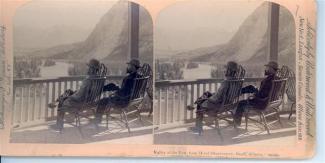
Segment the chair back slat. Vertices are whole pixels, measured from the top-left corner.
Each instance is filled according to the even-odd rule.
[[[142,67],[138,69],[136,78],[134,79],[134,83],[132,89],[129,101],[131,101],[131,102],[135,100],[143,99],[147,90],[148,93],[148,88],[152,90],[152,84],[149,84],[152,79],[152,70],[149,64],[144,63]],[[152,81],[151,82],[152,83]]]
[[[89,78],[88,80],[90,80],[90,84],[88,88],[87,87],[87,92],[85,96],[85,100],[84,105],[90,105],[97,104],[100,99],[103,89],[104,86],[106,81],[107,69],[105,65],[101,63],[100,68],[97,72],[95,76]]]
[[[286,66],[282,66],[281,69],[278,70],[276,74],[277,77],[281,79],[286,78],[288,78],[289,74],[289,68]]]
[[[246,72],[246,70],[240,65],[238,65],[238,70],[237,70],[234,78],[237,79],[244,79]]]
[[[85,103],[87,104],[94,103],[98,101],[102,92],[102,90],[104,86],[106,78],[104,77],[100,78],[101,77],[96,78],[92,78],[88,80],[91,80],[91,83],[88,89],[88,93],[86,94]]]
[[[291,70],[289,70],[288,80],[287,83],[287,87],[286,92],[289,99],[289,100],[294,101],[296,100],[296,80],[295,73]]]
[[[240,94],[241,92],[242,87],[244,80],[245,79],[238,79],[236,80],[226,80],[224,81],[227,86],[228,84],[228,88],[226,92],[223,96],[223,101],[222,105],[225,107],[238,103]]]
[[[142,68],[137,72],[141,75],[145,77],[147,77],[148,75],[149,78],[146,85],[146,91],[149,97],[152,98],[153,96],[153,73],[152,69],[150,65],[146,63],[144,63],[142,67]]]
[[[270,92],[268,97],[269,97],[268,101],[270,105],[270,103],[278,102],[282,102],[286,86],[286,83],[287,79],[285,78],[283,79],[273,80],[272,83],[271,91]]]
[[[245,75],[245,69],[240,65],[238,65],[235,73],[232,77],[231,75],[231,79],[227,79],[223,81],[225,83],[222,83],[226,86],[227,90],[224,91],[222,95],[222,104],[221,109],[218,110],[219,113],[221,113],[234,108],[238,102],[242,87]]]
[[[138,98],[143,98],[145,94],[147,85],[147,82],[149,78],[149,76],[145,76],[147,77],[138,77],[133,80],[135,80],[132,91],[131,92],[130,100],[132,101],[133,100],[140,99]]]
[[[241,65],[238,65],[237,70],[235,74],[232,78],[231,80],[226,80],[224,81],[228,88],[224,94],[223,95],[222,108],[225,109],[232,109],[239,101],[239,99],[241,91],[243,84],[246,71],[245,70]],[[225,110],[221,110],[222,113]]]

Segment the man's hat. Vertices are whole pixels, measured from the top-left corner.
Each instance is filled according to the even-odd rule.
[[[227,64],[226,66],[225,64],[225,68],[226,68],[231,71],[237,71],[238,67],[238,64],[237,63],[233,61],[229,61]]]
[[[278,63],[274,61],[270,61],[269,63],[264,66],[267,66],[273,68],[274,70],[278,70]]]
[[[140,65],[140,61],[136,59],[132,59],[131,61],[126,64],[130,64],[133,65],[137,68],[140,68],[141,66]]]
[[[91,59],[87,65],[90,67],[95,68],[99,68],[100,66],[100,62],[96,59]]]

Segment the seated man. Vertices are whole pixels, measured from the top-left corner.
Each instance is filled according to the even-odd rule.
[[[278,66],[277,62],[271,61],[269,63],[264,66],[266,67],[265,72],[266,78],[262,80],[259,90],[253,86],[251,85],[246,87],[242,89],[242,93],[254,93],[254,97],[252,99],[244,100],[240,101],[234,115],[235,124],[240,127],[243,112],[244,112],[246,107],[248,106],[253,107],[257,109],[261,109],[261,110],[265,108],[268,100],[268,96],[272,86],[272,81],[277,79],[276,75],[277,69],[278,71]]]
[[[58,109],[57,121],[56,126],[50,126],[57,130],[61,130],[63,129],[65,112],[70,112],[75,110],[72,109],[79,109],[82,105],[89,87],[91,86],[91,79],[97,76],[98,72],[100,69],[100,63],[99,61],[95,59],[91,59],[87,65],[89,66],[87,74],[89,75],[87,77],[82,83],[79,90],[75,91],[75,92],[71,90],[66,90],[65,93],[58,98],[57,102],[59,102]],[[57,106],[54,104],[49,104],[50,109]]]
[[[112,83],[105,85],[103,91],[116,91],[112,96],[105,98],[101,99],[99,103],[99,106],[96,111],[96,118],[95,122],[96,124],[101,123],[102,117],[103,114],[106,108],[110,108],[114,106],[118,106],[122,107],[127,105],[129,101],[130,96],[132,92],[132,88],[134,84],[135,78],[139,75],[137,72],[140,67],[140,63],[137,59],[133,59],[128,63],[127,71],[128,75],[123,79],[121,87],[119,87]]]
[[[229,86],[226,82],[222,82],[221,86],[216,93],[213,94],[209,92],[206,92],[194,103],[197,104],[197,108],[196,115],[197,113],[195,127],[191,127],[190,129],[194,132],[198,132],[202,131],[202,124],[204,113],[205,112],[209,112],[213,111],[217,112],[221,105],[223,101],[222,97],[226,92],[228,90]],[[238,64],[235,62],[231,61],[230,60],[225,67],[226,68],[225,75],[225,79],[233,79],[235,76],[238,69]],[[192,106],[187,106],[188,110],[192,110],[195,108]]]

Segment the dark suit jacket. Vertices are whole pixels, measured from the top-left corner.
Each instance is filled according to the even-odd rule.
[[[266,106],[268,100],[268,96],[271,90],[272,86],[272,81],[277,79],[279,78],[275,76],[277,75],[270,75],[263,79],[260,85],[260,88],[255,95],[255,97],[248,102],[257,108],[260,109],[264,109]]]
[[[123,97],[127,97],[131,95],[133,87],[135,80],[133,80],[137,77],[137,73],[135,72],[136,73],[132,73],[127,76],[123,79],[122,84],[118,91],[115,93],[119,96]]]
[[[104,86],[103,91],[116,91],[114,95],[114,97],[110,98],[111,102],[119,105],[123,105],[127,103],[128,102],[131,95],[135,80],[134,80],[137,76],[138,75],[135,71],[134,73],[131,73],[123,79],[121,86],[122,87],[119,87],[112,83],[109,84]]]

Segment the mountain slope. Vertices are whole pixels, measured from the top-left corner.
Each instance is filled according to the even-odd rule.
[[[258,63],[263,64],[267,61],[267,43],[268,13],[268,3],[264,3],[254,11],[241,25],[238,30],[229,42],[223,45],[216,45],[212,47],[208,47],[181,53],[175,56],[178,58],[185,58],[194,61],[203,61],[208,62],[223,63],[226,61],[232,60],[246,64]],[[292,60],[290,63],[290,58],[292,58],[292,54],[295,54],[295,23],[293,18],[291,14],[286,8],[280,7],[279,42],[279,62],[283,62],[283,64],[289,64],[290,67],[292,67]]]
[[[77,43],[64,45],[59,46],[35,52],[34,51],[32,55],[61,59],[76,60],[87,61],[92,58],[95,58],[100,60],[109,62],[112,61],[124,61],[128,58],[129,28],[129,19],[128,21],[129,10],[128,1],[121,0],[116,3],[100,20],[96,25],[93,31],[88,36],[85,41]],[[152,38],[152,21],[150,16],[140,5],[140,28],[139,35],[140,58],[142,57],[146,60],[152,60],[152,45],[153,47]]]

